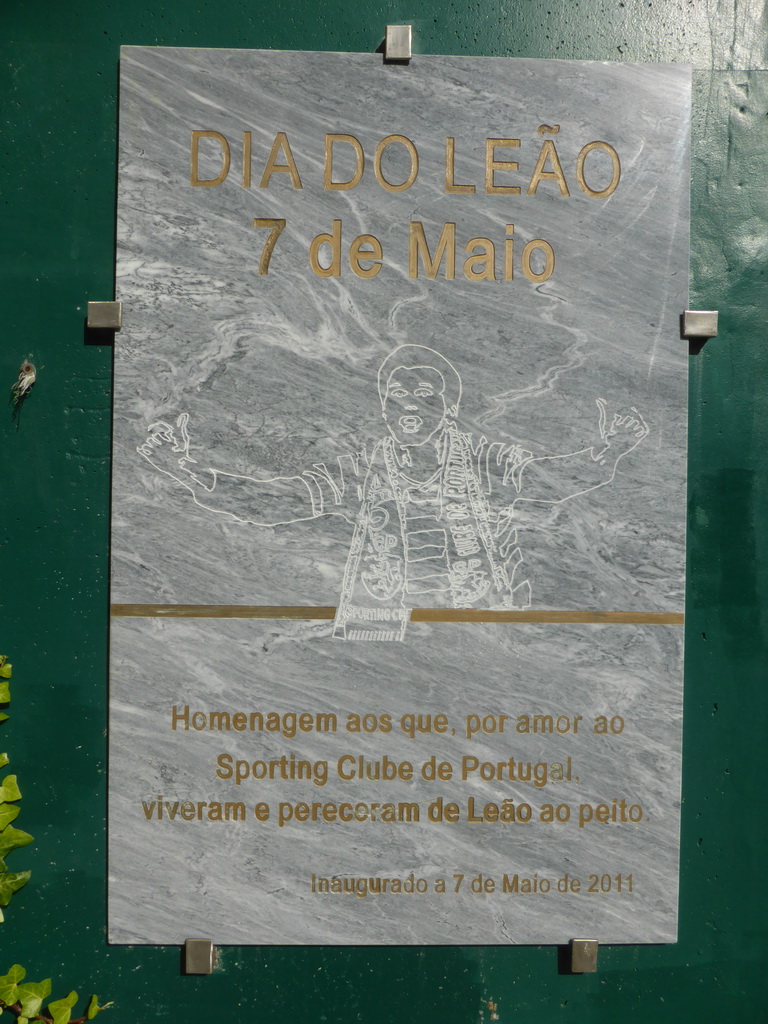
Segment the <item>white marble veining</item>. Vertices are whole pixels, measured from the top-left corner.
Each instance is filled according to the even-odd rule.
[[[686,352],[677,321],[687,297],[688,75],[681,67],[418,56],[408,68],[384,66],[379,56],[128,47],[122,56],[118,284],[126,324],[116,343],[112,600],[124,604],[338,605],[368,481],[347,474],[342,496],[348,516],[329,514],[341,457],[377,449],[388,434],[376,385],[379,366],[401,344],[437,351],[461,379],[461,403],[450,419],[454,438],[521,464],[521,476],[501,482],[485,476],[489,522],[509,507],[533,609],[682,612],[684,559]],[[611,942],[670,942],[676,927],[682,629],[678,626],[409,624],[403,643],[344,642],[331,636],[332,624],[266,621],[114,619],[112,627],[110,938],[117,943],[177,942],[198,933],[221,943],[424,943],[559,942],[586,932]],[[504,800],[594,805],[616,799],[644,808],[638,824],[372,823],[259,823],[251,810],[258,801],[417,801],[425,809],[436,793],[461,804]],[[404,760],[559,762],[571,756],[581,781],[538,788],[512,781],[380,782],[227,781],[216,777],[216,757],[253,761],[290,756],[334,764],[344,753]],[[171,706],[208,711],[351,712],[446,714],[457,733],[410,739],[395,728],[388,735],[223,733],[170,730]],[[556,879],[565,873],[633,876],[634,892],[542,895],[434,893],[436,877],[534,875]],[[468,714],[583,715],[579,736],[462,736]],[[444,222],[456,224],[456,279],[408,277],[408,225],[420,220],[432,249]],[[372,160],[379,139],[403,134],[419,149],[419,176],[406,192],[387,192],[374,179]],[[581,147],[594,139],[610,143],[622,158],[620,187],[606,200],[586,196],[574,171]],[[362,144],[367,166],[359,186],[342,192],[322,189],[325,133],[351,134]],[[191,131],[218,131],[231,142],[231,170],[223,185],[192,188],[189,183]],[[426,878],[426,895],[317,895],[310,892],[311,876]],[[500,278],[507,224],[515,224],[514,280],[471,282],[462,273],[465,242],[482,235],[495,241]],[[160,795],[164,801],[244,801],[247,822],[160,821],[143,813]],[[310,241],[340,218],[344,248],[339,278],[318,277],[307,263]],[[520,172],[498,171],[496,181],[521,186],[522,195],[486,195],[483,187],[486,138],[521,139],[495,158],[519,162]],[[353,237],[374,234],[384,250],[381,273],[367,281],[352,274],[346,254]],[[544,283],[529,282],[519,269],[523,246],[536,238],[549,240],[556,254],[555,273]],[[266,189],[257,187],[277,132],[286,132],[303,188],[278,171]],[[543,140],[554,139],[571,196],[550,179],[525,195]],[[285,218],[267,276],[257,274],[265,231],[252,228],[253,218]],[[475,194],[445,194],[445,137],[456,138],[455,183],[476,185]],[[213,178],[220,168],[218,142],[201,140],[199,176]],[[595,478],[602,409],[611,428],[603,478]],[[590,727],[597,715],[623,717],[621,736],[597,736]],[[242,132],[252,133],[252,187],[242,187]],[[394,181],[408,173],[393,145],[381,169]],[[436,606],[451,601],[406,587],[410,606]],[[594,155],[585,173],[604,176],[607,165]],[[310,478],[317,464],[326,465],[332,484]]]

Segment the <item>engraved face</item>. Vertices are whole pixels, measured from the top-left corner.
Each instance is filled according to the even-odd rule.
[[[394,439],[402,446],[421,446],[443,427],[446,414],[444,395],[445,382],[441,373],[433,367],[425,366],[396,367],[389,376],[384,397],[383,415],[388,428]]]

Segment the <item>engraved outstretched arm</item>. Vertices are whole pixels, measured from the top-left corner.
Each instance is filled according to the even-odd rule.
[[[151,425],[145,442],[137,447],[137,452],[158,470],[169,476],[190,491],[196,504],[205,509],[231,517],[236,520],[256,525],[269,526],[311,519],[322,513],[317,507],[312,482],[303,476],[277,477],[264,480],[232,474],[201,466],[190,453],[190,439],[188,431],[189,415],[183,412],[177,417],[175,427],[162,420]]]
[[[515,503],[524,501],[557,504],[605,485],[613,480],[620,460],[642,442],[649,432],[647,424],[636,408],[631,407],[629,411],[608,413],[605,400],[599,397],[596,401],[599,412],[599,440],[592,446],[570,454],[532,459],[526,462],[520,473],[520,496]]]

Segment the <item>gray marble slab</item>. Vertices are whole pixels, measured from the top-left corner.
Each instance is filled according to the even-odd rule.
[[[689,74],[679,67],[419,56],[407,67],[385,65],[374,55],[126,47],[122,50],[117,281],[125,321],[116,343],[111,599],[117,604],[338,607],[337,621],[112,618],[110,801],[110,940],[128,943],[171,943],[202,934],[220,943],[542,943],[589,933],[606,942],[673,942],[676,932],[682,649],[681,625],[408,622],[412,607],[675,614],[683,611],[687,353],[677,322],[687,300]],[[336,715],[332,732],[170,728],[173,706],[210,723],[210,712]],[[415,805],[419,821],[277,821],[280,805]],[[420,222],[432,253],[444,224],[455,225],[456,277],[409,276],[409,223]],[[374,153],[391,134],[407,138],[418,152],[418,175],[410,188],[390,192],[375,180]],[[354,136],[365,155],[364,175],[354,189],[323,188],[326,134]],[[192,132],[215,132],[230,145],[230,171],[219,186],[190,185]],[[339,881],[423,878],[426,893],[313,893],[312,876]],[[328,779],[225,779],[227,765],[283,763],[327,765]],[[414,780],[339,779],[339,757],[413,763]],[[463,757],[506,768],[506,777],[424,780],[419,771],[432,755],[460,772]],[[311,242],[341,220],[340,275],[319,277],[308,263]],[[376,236],[383,251],[380,273],[364,279],[350,270],[349,245],[361,234]],[[469,280],[463,271],[468,241],[493,240],[497,280]],[[538,785],[508,777],[510,757],[525,764],[571,764],[571,779]],[[520,715],[581,717],[579,733],[509,733]],[[523,274],[523,248],[537,238],[551,243],[556,263],[547,281]],[[469,820],[473,809],[507,800],[532,807],[528,824]],[[485,193],[486,141],[519,139],[519,146],[497,147],[497,184],[520,187],[520,194]],[[593,140],[602,143],[583,156],[585,181],[597,192],[611,181],[610,145],[622,163],[619,184],[609,196],[589,196],[578,183],[579,154]],[[399,724],[407,714],[446,715],[448,731],[408,737]],[[223,144],[209,134],[199,139],[198,177],[217,178]],[[279,169],[259,188],[274,141],[283,132],[299,178]],[[398,183],[410,172],[404,143],[387,146],[380,173]],[[286,220],[266,274],[258,274],[266,232],[253,218]],[[390,715],[390,732],[349,733],[348,714]],[[551,155],[534,195],[526,194],[543,145],[555,144],[563,187]],[[505,731],[467,733],[468,718],[509,715]],[[445,148],[455,138],[455,181],[476,191],[446,193]],[[548,879],[551,893],[504,892],[516,877]],[[335,181],[352,175],[351,144],[336,143]],[[428,820],[437,796],[460,807],[457,822]],[[565,806],[568,822],[540,821],[546,803]],[[243,185],[244,132],[251,139],[251,186]],[[599,715],[624,725],[618,734],[593,732]],[[564,874],[581,879],[582,892],[556,892]],[[503,280],[507,238],[514,240],[512,280]],[[470,883],[481,873],[497,890],[473,894]],[[246,820],[209,821],[227,806]],[[268,822],[253,816],[260,802],[271,808]],[[287,164],[285,143],[273,162]]]

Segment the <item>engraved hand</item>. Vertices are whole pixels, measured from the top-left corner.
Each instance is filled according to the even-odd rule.
[[[158,421],[148,427],[149,435],[144,443],[135,449],[157,469],[187,486],[192,482],[202,484],[192,468],[198,463],[189,453],[190,439],[188,429],[189,414],[181,413],[176,420],[176,429],[165,421]]]
[[[635,407],[630,407],[629,412],[619,413],[613,413],[609,420],[605,399],[599,398],[595,400],[599,410],[599,432],[604,445],[593,447],[593,456],[595,460],[602,459],[608,449],[612,450],[615,459],[619,458],[636,447],[649,434],[649,428],[643,417]]]

